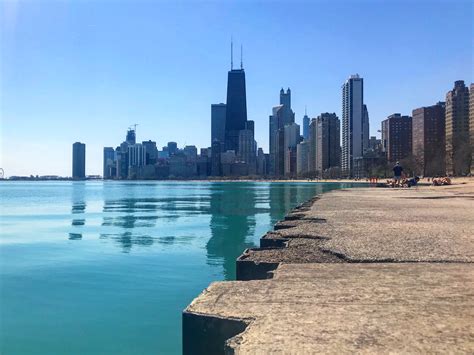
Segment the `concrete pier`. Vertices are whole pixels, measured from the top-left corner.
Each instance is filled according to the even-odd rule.
[[[261,239],[261,248],[246,250],[237,260],[237,276],[240,281],[213,283],[187,307],[183,314],[183,332],[184,352],[188,354],[231,353],[245,354],[266,353],[388,353],[426,352],[435,353],[474,353],[474,183],[444,187],[425,187],[401,190],[366,188],[332,191],[297,208]]]

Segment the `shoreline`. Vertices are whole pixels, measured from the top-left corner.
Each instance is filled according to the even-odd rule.
[[[111,182],[141,182],[147,183],[154,182],[227,182],[231,183],[240,182],[255,182],[278,183],[343,183],[360,184],[365,186],[368,185],[384,184],[389,178],[378,179],[377,183],[372,183],[368,180],[364,179],[195,179],[151,180],[146,179],[140,180],[136,180],[94,179],[76,180],[64,178],[65,179],[31,179],[0,179],[0,183],[3,182],[69,182]],[[474,177],[451,177],[452,185],[465,184],[472,182],[474,182]],[[420,186],[431,186],[430,182],[433,178],[422,178],[419,183]]]
[[[470,178],[453,179],[453,185],[440,187],[422,186],[409,189],[382,189],[360,188],[337,190],[314,197],[291,211],[261,238],[260,248],[246,249],[236,261],[237,280],[230,282],[214,282],[183,311],[183,353],[200,354],[211,349],[217,353],[287,352],[303,352],[307,350],[325,352],[344,351],[395,352],[416,348],[428,352],[440,349],[463,352],[473,352],[474,345],[468,341],[474,333],[472,325],[459,331],[458,324],[474,324],[474,316],[465,314],[466,309],[474,305],[468,296],[472,290],[467,285],[474,280],[465,280],[466,275],[474,275],[474,246],[468,230],[473,226],[473,219],[469,213],[474,206],[474,179]],[[369,304],[359,304],[357,300],[374,296],[374,288],[387,299],[400,298],[400,302],[388,307],[385,317],[392,320],[393,328],[386,329],[386,324],[377,318],[377,311]],[[439,311],[438,297],[450,299],[452,305],[445,313],[446,322],[444,331],[438,334],[433,322]],[[348,304],[333,302],[352,290],[346,288],[348,283],[357,290],[348,303],[363,310],[365,317],[341,310]],[[418,328],[410,323],[398,327],[400,313],[406,312],[409,319],[416,313],[421,323]],[[354,347],[354,335],[371,338],[378,334],[377,340]],[[412,301],[413,309],[407,310],[403,304],[405,299],[414,288],[417,292]],[[336,316],[327,313],[324,297],[334,303]],[[438,278],[446,281],[434,294],[430,285]],[[365,318],[371,325],[370,330],[357,328],[359,321]],[[445,347],[453,336],[459,339],[456,348]],[[388,276],[398,288],[383,286]],[[355,275],[367,276],[367,289]],[[453,298],[450,293],[454,286],[458,291],[458,298]],[[397,334],[395,341],[384,333]],[[343,327],[349,320],[355,327]],[[310,317],[316,308],[318,317]],[[315,340],[325,334],[323,342]],[[439,340],[432,340],[435,333]],[[446,214],[450,221],[446,223]],[[321,317],[327,320],[321,323]]]
[[[201,182],[369,182],[364,179],[292,179],[243,179],[245,178],[239,179],[190,179],[83,179],[61,178],[56,179],[40,178],[26,178],[22,179],[0,179],[0,182],[11,181],[61,181],[80,182],[91,181],[114,182],[194,182],[192,181]]]

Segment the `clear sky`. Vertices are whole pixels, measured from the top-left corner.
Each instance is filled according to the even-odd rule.
[[[248,118],[254,120],[258,145],[268,151],[268,119],[272,106],[278,104],[280,87],[290,87],[297,123],[301,123],[305,105],[311,118],[322,112],[335,112],[341,117],[341,85],[350,74],[358,73],[364,78],[365,100],[369,110],[371,135],[377,134],[382,119],[393,113],[411,114],[412,109],[442,101],[455,80],[462,79],[468,84],[473,81],[473,6],[471,1],[276,1],[118,1],[111,0],[14,1],[0,0],[1,107],[1,144],[0,165],[7,175],[52,174],[71,176],[72,143],[79,141],[86,143],[87,174],[102,174],[102,150],[104,146],[117,146],[124,140],[127,127],[137,122],[137,140],[155,140],[160,148],[169,141],[201,147],[210,146],[210,108],[212,103],[225,102],[227,73],[230,67],[230,37],[234,38],[237,64],[240,42],[244,47],[244,67],[246,71]]]

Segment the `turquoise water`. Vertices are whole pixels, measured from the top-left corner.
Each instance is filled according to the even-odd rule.
[[[1,213],[0,230],[0,354],[175,354],[181,352],[181,312],[211,281],[235,279],[235,259],[247,247],[258,246],[259,238],[290,209],[318,193],[344,186],[339,184],[281,183],[140,182],[0,182]]]

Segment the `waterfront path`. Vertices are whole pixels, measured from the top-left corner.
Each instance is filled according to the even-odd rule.
[[[263,248],[248,250],[237,260],[237,278],[242,281],[212,283],[183,313],[184,353],[234,353],[244,354],[267,353],[409,353],[418,352],[441,353],[474,353],[474,182],[463,185],[401,189],[361,188],[330,192],[294,210],[260,241]]]

